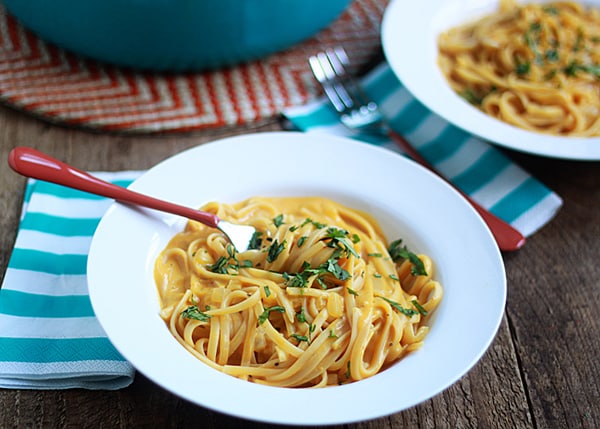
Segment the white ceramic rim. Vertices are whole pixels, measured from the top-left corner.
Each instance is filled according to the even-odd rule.
[[[493,12],[498,8],[499,0],[429,0],[425,8],[421,3],[401,0],[392,0],[385,11],[382,26],[382,44],[387,61],[404,86],[421,102],[432,111],[449,122],[485,140],[513,150],[554,158],[588,161],[600,160],[600,137],[581,138],[575,137],[560,137],[531,132],[509,125],[482,112],[465,101],[450,88],[437,64],[437,37],[442,31]],[[586,0],[584,3],[600,7],[600,0]],[[539,0],[539,2],[547,2],[551,0]]]
[[[88,260],[88,282],[91,301],[97,317],[112,343],[135,368],[160,386],[191,402],[216,411],[256,421],[304,426],[352,423],[393,414],[433,397],[461,378],[481,357],[495,336],[503,315],[506,297],[506,281],[502,258],[490,232],[476,213],[456,191],[430,172],[398,154],[378,147],[339,137],[287,132],[267,132],[228,138],[185,151],[155,166],[132,184],[132,189],[193,207],[212,200],[235,202],[254,195],[321,195],[372,213],[390,238],[402,237],[411,249],[429,254],[437,264],[437,278],[444,284],[445,296],[432,321],[432,327],[423,347],[380,374],[356,383],[319,389],[290,389],[258,385],[223,374],[201,363],[176,342],[159,316],[156,288],[152,276],[154,260],[172,236],[183,228],[186,220],[170,215],[114,203],[101,221],[93,238]]]

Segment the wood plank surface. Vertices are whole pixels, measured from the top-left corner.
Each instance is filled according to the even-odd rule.
[[[507,308],[497,336],[488,351],[467,375],[434,398],[403,412],[380,419],[342,426],[349,429],[420,428],[592,428],[600,426],[600,163],[556,160],[508,152],[510,156],[561,196],[566,203],[555,219],[531,237],[522,250],[504,256],[508,281]],[[6,165],[7,153],[16,145],[32,146],[83,169],[95,171],[104,170],[145,169],[182,150],[221,137],[256,131],[281,129],[276,121],[255,128],[245,127],[189,134],[155,136],[103,134],[51,125],[6,108],[0,108],[0,277],[4,275],[17,230],[25,179],[12,172]],[[214,412],[181,400],[139,374],[130,387],[117,391],[62,390],[58,391],[0,390],[0,428],[94,427],[235,428],[281,427],[251,422]],[[401,395],[407,388],[400,385],[388,395]],[[234,398],[243,401],[251,401],[257,398]]]

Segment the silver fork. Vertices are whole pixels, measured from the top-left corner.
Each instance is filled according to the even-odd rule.
[[[389,127],[377,104],[366,95],[357,81],[346,70],[350,63],[346,53],[340,46],[317,54],[309,58],[309,63],[314,76],[321,85],[325,94],[339,115],[341,123],[350,129],[365,130],[377,133],[386,134],[415,161],[432,171],[452,186],[470,203],[483,219],[492,233],[500,249],[504,251],[515,251],[525,244],[525,237],[516,229],[481,206],[444,177],[430,164],[399,134]]]

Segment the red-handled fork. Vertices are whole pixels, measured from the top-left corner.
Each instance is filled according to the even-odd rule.
[[[309,63],[312,71],[317,80],[321,85],[326,95],[335,109],[339,113],[341,122],[350,129],[363,129],[367,128],[387,133],[392,140],[397,144],[415,161],[419,163],[445,180],[459,192],[470,203],[483,219],[492,233],[500,249],[504,251],[513,251],[522,247],[525,243],[525,237],[516,229],[484,208],[436,171],[403,137],[388,126],[376,103],[368,98],[357,82],[346,71],[349,61],[345,52],[341,47],[321,52],[309,58]]]

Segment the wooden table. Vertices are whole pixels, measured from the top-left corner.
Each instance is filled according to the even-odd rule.
[[[592,428],[600,425],[600,163],[563,161],[509,153],[512,158],[563,197],[565,205],[554,220],[531,237],[525,247],[516,253],[504,255],[508,281],[508,297],[507,308],[497,336],[491,347],[473,369],[457,383],[436,397],[406,411],[384,418],[345,427],[366,429],[410,427],[513,428]],[[8,151],[16,145],[30,145],[87,170],[145,169],[182,150],[216,138],[259,130],[280,130],[276,121],[254,129],[243,127],[184,135],[132,136],[98,134],[51,125],[6,108],[0,108],[0,207],[3,215],[0,219],[0,276],[4,275],[16,234],[25,181],[6,166]],[[0,390],[0,427],[99,427],[248,428],[269,426],[237,419],[198,407],[176,397],[138,374],[132,386],[118,391],[98,391],[76,390],[54,391]]]

